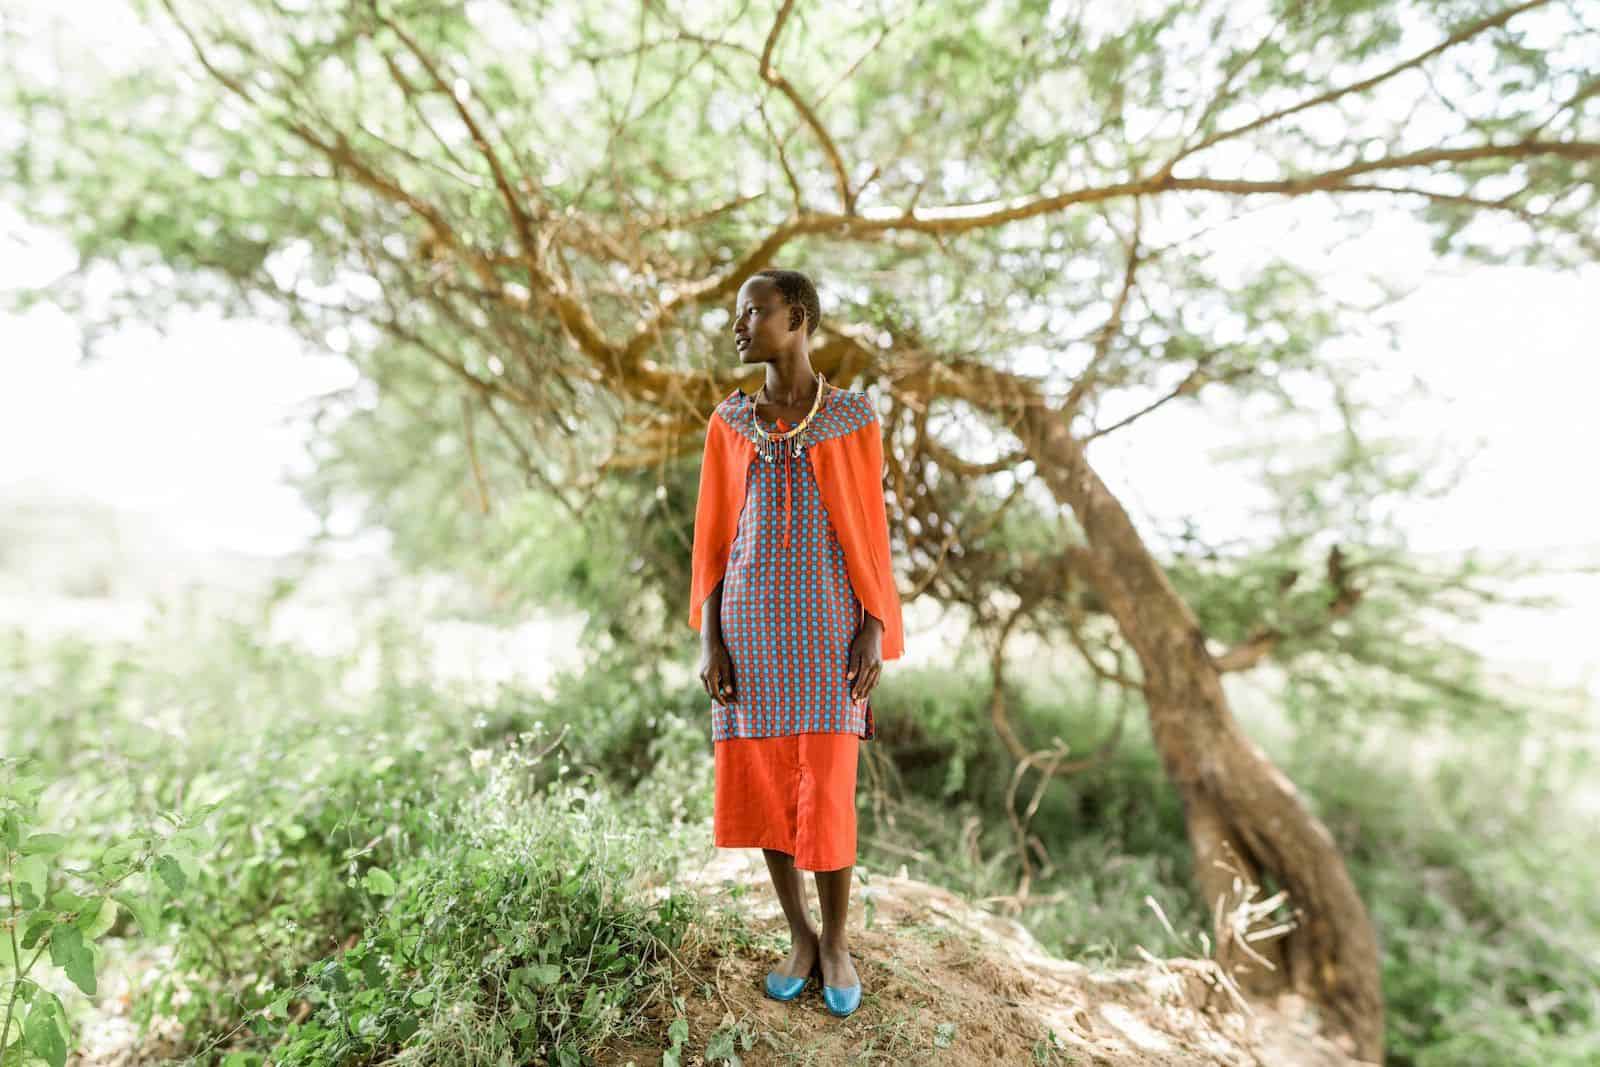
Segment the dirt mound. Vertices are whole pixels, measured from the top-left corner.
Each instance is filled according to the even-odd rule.
[[[647,1015],[659,1026],[660,1043],[617,1047],[599,1060],[603,1065],[660,1065],[670,1022],[682,1011],[689,1024],[680,1062],[689,1067],[734,1051],[745,1066],[897,1062],[974,1067],[1004,1064],[1162,1065],[1245,1064],[1267,1067],[1344,1067],[1357,1064],[1322,1036],[1297,998],[1243,1004],[1211,979],[1214,965],[1202,960],[1155,960],[1141,967],[1099,971],[1049,956],[1020,923],[970,906],[953,893],[904,877],[872,876],[870,886],[856,886],[851,915],[851,952],[864,989],[861,1007],[847,1020],[829,1015],[814,984],[797,1002],[780,1003],[764,997],[763,976],[787,954],[788,933],[758,850],[718,850],[714,859],[682,877],[705,896],[720,927],[685,949],[682,960],[692,977],[653,1001]]]

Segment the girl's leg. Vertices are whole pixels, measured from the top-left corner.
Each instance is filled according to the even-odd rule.
[[[848,916],[849,898],[853,869],[852,865],[831,871],[816,871],[815,875],[823,921],[820,942],[821,963],[825,985],[845,988],[858,984],[859,980],[849,954],[846,925]]]
[[[788,977],[801,977],[810,973],[818,958],[820,938],[810,919],[805,894],[805,885],[800,873],[794,866],[794,857],[787,853],[770,849],[762,849],[781,905],[791,929],[792,951],[787,960],[774,971],[780,975]]]

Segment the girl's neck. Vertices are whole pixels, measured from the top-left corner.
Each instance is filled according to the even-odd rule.
[[[804,357],[800,361],[787,367],[774,363],[769,365],[761,395],[766,402],[778,407],[791,408],[806,404],[813,398],[815,389],[820,387],[818,377]]]

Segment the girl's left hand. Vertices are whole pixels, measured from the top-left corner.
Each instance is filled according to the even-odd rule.
[[[848,660],[847,679],[851,681],[851,700],[860,700],[869,695],[877,683],[882,669],[881,641],[882,637],[882,625],[873,617],[866,614],[851,643]]]

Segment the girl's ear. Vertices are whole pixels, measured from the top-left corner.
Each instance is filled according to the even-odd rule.
[[[797,306],[790,306],[790,313],[789,330],[793,331],[802,327],[805,321],[805,312],[803,307]]]

